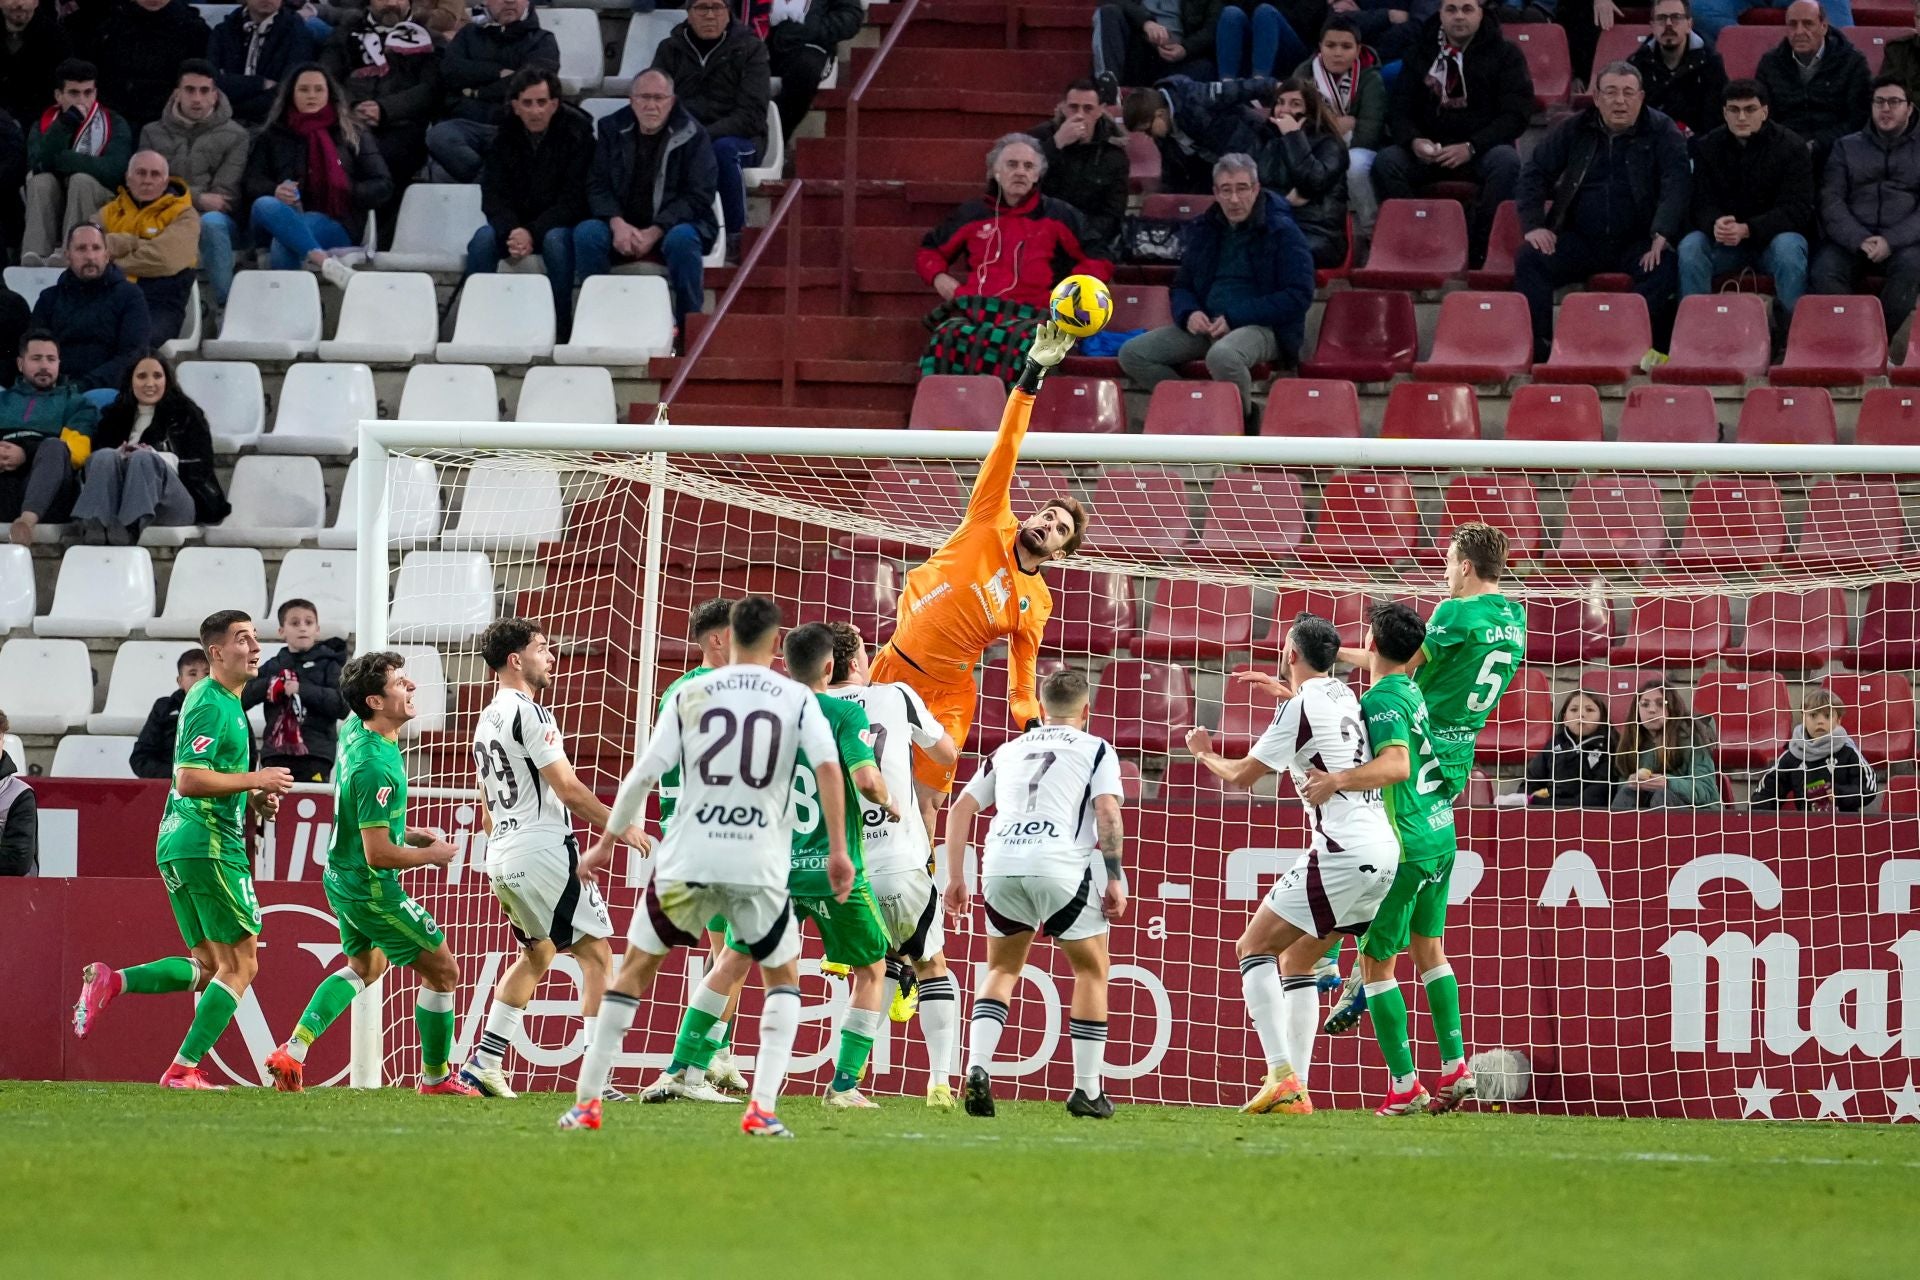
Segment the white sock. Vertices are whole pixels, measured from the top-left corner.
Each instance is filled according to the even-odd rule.
[[[883,987],[881,1005],[882,1010],[889,1010],[900,989],[900,983],[894,978],[890,976],[883,980]]]
[[[496,994],[490,1006],[484,1031],[472,1057],[473,1065],[488,1069],[500,1069],[505,1054],[521,1027],[524,1009],[505,1004]],[[591,1047],[592,1020],[588,1020],[587,1048]]]
[[[635,1018],[639,1002],[637,998],[610,991],[604,997],[595,1022],[588,1028],[588,1046],[583,1058],[576,1090],[576,1100],[580,1102],[601,1099],[610,1075],[613,1058]]]
[[[1069,1017],[1069,1026],[1074,1072],[1075,1086],[1091,1100],[1101,1096],[1105,1052],[1108,1035],[1108,1024],[1106,1019],[1094,1020]]]
[[[798,987],[780,986],[769,990],[764,1001],[760,1020],[761,1038],[752,1085],[752,1101],[764,1111],[772,1112],[776,1109],[797,1031],[800,997]]]
[[[1243,957],[1240,962],[1244,1001],[1255,1027],[1269,1070],[1291,1066],[1281,1018],[1282,995],[1276,957],[1262,954]]]
[[[1314,1038],[1320,1019],[1320,1003],[1315,979],[1309,975],[1288,975],[1281,979],[1281,1020],[1290,1063],[1304,1088],[1308,1085]]]
[[[969,1072],[977,1067],[991,1072],[991,1065],[1009,1013],[1006,1003],[989,998],[976,998],[969,1027],[967,1066]]]
[[[919,1017],[928,1053],[929,1087],[940,1084],[951,1085],[958,1007],[954,982],[950,975],[921,980],[920,987]]]
[[[878,1010],[849,1009],[842,1027],[856,1034],[864,1035],[876,1042],[880,1039],[888,1019],[887,1013],[884,1007]]]

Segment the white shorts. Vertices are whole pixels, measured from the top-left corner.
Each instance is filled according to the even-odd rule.
[[[989,932],[999,938],[1036,931],[1058,940],[1071,941],[1106,934],[1108,927],[1089,867],[1077,881],[1064,877],[1033,875],[985,876],[982,887]]]
[[[564,948],[587,938],[609,939],[613,934],[610,912],[596,885],[581,880],[576,874],[579,858],[576,840],[569,835],[561,849],[531,849],[491,859],[489,873],[494,894],[502,903],[517,939],[523,946],[537,939],[551,940],[556,948]]]
[[[892,947],[911,960],[924,960],[944,951],[942,912],[932,876],[923,870],[910,869],[870,875],[870,884],[879,903]]]
[[[774,888],[719,883],[667,882],[652,879],[637,904],[627,940],[652,955],[665,955],[676,946],[702,946],[709,920],[716,916],[723,918],[737,941],[743,942],[752,958],[763,966],[782,966],[798,957],[802,941],[785,886]]]
[[[1398,847],[1384,847],[1376,849],[1345,850],[1336,854],[1317,848],[1311,849],[1279,878],[1264,900],[1264,906],[1275,915],[1316,938],[1335,932],[1361,933],[1372,920],[1393,881],[1399,861]]]

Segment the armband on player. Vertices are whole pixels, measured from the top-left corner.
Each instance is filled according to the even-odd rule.
[[[1116,855],[1102,855],[1108,879],[1111,882],[1126,883],[1126,878],[1120,857]]]

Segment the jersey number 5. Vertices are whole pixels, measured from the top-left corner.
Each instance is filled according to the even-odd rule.
[[[1468,694],[1465,705],[1468,710],[1477,714],[1491,710],[1497,701],[1508,678],[1498,670],[1503,664],[1509,666],[1515,661],[1513,653],[1503,650],[1495,650],[1488,653],[1474,682],[1473,691]]]

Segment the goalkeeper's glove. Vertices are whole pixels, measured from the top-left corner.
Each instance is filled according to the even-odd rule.
[[[1047,371],[1061,362],[1071,350],[1074,339],[1051,320],[1039,326],[1028,350],[1027,359],[1016,385],[1018,389],[1030,394],[1037,394],[1043,377]]]

